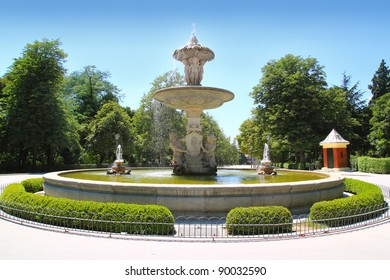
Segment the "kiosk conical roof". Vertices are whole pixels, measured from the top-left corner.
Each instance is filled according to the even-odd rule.
[[[332,129],[332,130],[325,139],[321,142],[320,143],[321,146],[329,144],[342,143],[346,145],[348,145],[350,142],[346,140],[334,129]]]

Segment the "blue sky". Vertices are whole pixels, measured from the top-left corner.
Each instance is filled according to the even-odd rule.
[[[203,85],[228,89],[236,95],[234,100],[217,109],[207,111],[218,121],[226,135],[233,137],[237,134],[240,124],[250,116],[250,111],[254,106],[249,94],[261,78],[261,68],[269,61],[290,54],[316,58],[324,68],[329,86],[340,84],[344,70],[352,79],[352,83],[358,82],[367,99],[372,96],[367,87],[382,59],[390,64],[390,19],[389,14],[390,2],[386,0],[351,1],[330,0],[326,1],[242,0],[151,1],[97,0],[93,1],[79,0],[58,1],[42,0],[2,0],[0,8],[0,76],[4,75],[14,58],[19,58],[26,44],[45,38],[61,40],[63,49],[68,55],[66,66],[69,73],[94,64],[99,70],[111,72],[110,81],[120,88],[125,97],[122,104],[136,110],[143,95],[148,92],[155,77],[175,68],[183,74],[183,68],[180,62],[175,62],[172,56],[174,50],[186,44],[190,38],[194,22],[199,43],[212,49],[216,55],[214,60],[205,65]]]

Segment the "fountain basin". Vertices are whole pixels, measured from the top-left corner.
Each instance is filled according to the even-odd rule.
[[[222,106],[226,102],[230,101],[234,98],[234,94],[227,90],[219,88],[212,87],[196,86],[182,86],[178,87],[174,87],[161,89],[154,93],[154,98],[162,102],[167,106],[172,108],[181,110],[190,111],[194,109],[199,110],[213,109]]]
[[[288,208],[294,213],[306,212],[315,202],[334,199],[342,197],[344,188],[343,183],[343,177],[332,173],[325,178],[315,180],[279,183],[239,184],[213,185],[203,184],[135,183],[95,181],[63,177],[63,175],[76,172],[82,172],[86,170],[74,170],[48,173],[44,175],[44,191],[48,196],[69,198],[79,200],[88,200],[106,202],[118,202],[142,204],[153,204],[166,206],[176,215],[205,215],[211,216],[225,214],[233,208],[238,207],[280,205]]]

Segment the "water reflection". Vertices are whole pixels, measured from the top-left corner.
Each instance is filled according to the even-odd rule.
[[[303,172],[278,171],[278,176],[262,175],[257,175],[254,170],[218,170],[218,175],[205,175],[197,176],[193,175],[183,176],[178,176],[172,175],[172,170],[164,169],[157,170],[155,169],[146,169],[142,170],[132,170],[129,176],[106,175],[106,172],[102,171],[85,171],[61,174],[61,176],[78,179],[104,181],[134,183],[165,184],[219,184],[223,185],[244,184],[273,183],[286,182],[290,182],[321,179],[327,176],[317,173]]]

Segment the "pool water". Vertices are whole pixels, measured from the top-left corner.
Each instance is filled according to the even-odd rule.
[[[64,173],[59,176],[77,179],[112,182],[135,183],[158,184],[206,184],[211,185],[216,184],[220,185],[239,184],[250,184],[273,183],[292,182],[312,180],[322,179],[327,177],[327,175],[323,174],[307,172],[294,172],[282,170],[278,170],[278,174],[276,176],[268,175],[259,175],[253,170],[241,170],[219,169],[217,175],[203,175],[197,176],[193,175],[187,176],[182,176],[172,175],[172,169],[136,169],[131,171],[131,175],[107,175],[105,171],[84,171]]]

